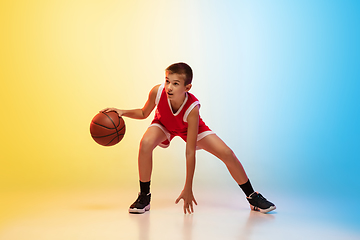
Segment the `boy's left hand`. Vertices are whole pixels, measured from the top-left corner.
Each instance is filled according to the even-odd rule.
[[[185,214],[188,213],[190,214],[194,212],[193,207],[193,201],[197,206],[197,203],[194,197],[192,190],[186,190],[184,189],[181,193],[179,197],[177,198],[175,202],[177,204],[182,198],[184,201],[184,212]]]

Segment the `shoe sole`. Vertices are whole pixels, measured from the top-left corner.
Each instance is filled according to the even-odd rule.
[[[129,213],[137,214],[141,214],[145,213],[145,212],[150,210],[150,204],[145,207],[146,208],[141,209],[133,208],[129,208]]]
[[[251,210],[256,211],[263,213],[267,213],[276,209],[276,206],[272,206],[266,209],[262,209],[254,206],[250,204],[250,206]]]

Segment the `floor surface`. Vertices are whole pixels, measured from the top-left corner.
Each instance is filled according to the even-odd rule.
[[[356,216],[350,217],[340,214],[341,210],[332,212],[327,208],[325,212],[314,206],[312,201],[298,200],[276,196],[276,200],[268,198],[276,203],[278,209],[270,214],[266,214],[250,211],[245,199],[238,201],[240,194],[225,191],[221,194],[216,194],[212,192],[198,192],[196,196],[199,205],[195,207],[195,213],[191,215],[183,215],[181,204],[177,205],[173,203],[177,197],[178,192],[161,191],[153,192],[151,211],[140,215],[127,213],[128,206],[136,199],[136,194],[118,190],[110,190],[66,193],[40,194],[30,196],[22,194],[6,198],[5,202],[8,207],[4,208],[0,223],[0,240],[83,240],[118,240],[122,239],[137,240],[177,240],[242,239],[246,240],[265,239],[325,239],[330,240],[334,239],[351,240],[360,239],[360,226]]]

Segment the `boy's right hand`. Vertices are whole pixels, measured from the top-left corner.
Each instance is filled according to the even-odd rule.
[[[117,113],[120,118],[123,114],[123,111],[119,109],[115,108],[106,108],[102,110],[99,112],[104,112],[102,113],[108,112],[112,112],[112,111]]]

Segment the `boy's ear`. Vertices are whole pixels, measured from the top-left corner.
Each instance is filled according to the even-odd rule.
[[[191,89],[192,85],[193,84],[189,84],[185,86],[187,92]]]

